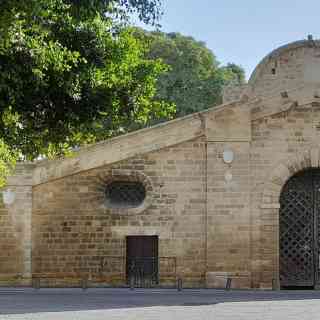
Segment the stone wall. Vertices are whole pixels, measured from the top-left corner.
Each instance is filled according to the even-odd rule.
[[[121,285],[125,284],[125,241],[127,235],[159,235],[160,283],[174,285],[177,276],[183,277],[185,285],[203,286],[205,274],[205,148],[204,139],[200,138],[152,153],[134,157],[130,159],[47,183],[34,187],[33,209],[33,269],[34,277],[41,277],[43,285],[76,285],[81,277],[86,276],[94,283],[114,284]],[[121,179],[126,176],[136,176],[147,185],[147,205],[140,209],[123,210],[106,208],[104,190],[108,181]]]
[[[31,277],[31,225],[32,203],[32,171],[34,166],[31,164],[18,164],[16,170],[15,175],[9,178],[7,187],[2,190],[0,209],[0,285],[30,285]],[[12,199],[6,204],[3,198],[3,192],[10,191],[12,194]]]
[[[261,63],[256,68],[249,81],[249,85],[252,91],[251,95],[257,97],[266,97],[275,95],[281,92],[290,92],[291,90],[303,87],[307,85],[311,85],[318,84],[320,80],[320,64],[319,62],[320,58],[319,54],[320,50],[319,41],[298,41],[275,50],[263,59]]]
[[[18,166],[16,175],[10,178],[8,188],[15,193],[14,202],[0,205],[0,284],[30,284],[31,277],[40,278],[42,285],[78,286],[80,279],[87,278],[95,285],[125,285],[126,235],[159,235],[160,284],[173,285],[178,277],[182,277],[186,286],[224,287],[228,278],[232,278],[232,288],[270,288],[279,278],[279,197],[283,186],[290,177],[300,170],[312,167],[320,167],[320,62],[320,41],[300,41],[274,51],[259,64],[245,89],[237,97],[231,88],[227,102],[242,96],[240,100],[180,119],[109,140],[84,149],[71,158]],[[113,180],[138,180],[144,184],[147,192],[143,205],[133,209],[109,208],[105,202],[105,186]],[[233,150],[235,160],[228,165],[222,158],[224,150]]]
[[[254,285],[270,287],[273,278],[277,280],[278,274],[278,266],[279,200],[281,189],[289,177],[300,170],[308,168],[312,166],[310,160],[311,156],[306,156],[303,161],[304,165],[295,166],[294,161],[288,166],[288,159],[297,159],[300,157],[304,158],[304,154],[314,148],[318,148],[319,144],[320,133],[318,124],[320,120],[320,106],[316,103],[303,106],[297,106],[288,112],[284,112],[265,118],[253,122],[252,132],[253,138],[251,150],[252,197],[251,202],[252,214],[255,220],[252,231],[253,237],[252,242],[252,249],[253,253],[252,262],[252,266],[254,277]],[[275,168],[279,168],[283,165],[283,169],[286,173],[283,178],[278,178],[272,182],[269,180],[280,173],[277,172],[273,174]],[[273,193],[277,194],[272,198]]]
[[[207,285],[210,287],[224,287],[227,276],[233,278],[232,286],[247,288],[251,286],[250,263],[251,259],[250,250],[250,231],[251,227],[250,204],[250,146],[249,142],[233,142],[226,143],[220,142],[212,142],[208,144],[208,169],[207,173],[208,181],[207,201],[208,211],[207,234],[208,240]],[[234,152],[235,158],[233,162],[229,165],[223,162],[222,155],[225,149],[230,149]],[[220,282],[221,275],[223,279]],[[230,175],[229,179],[226,175]]]

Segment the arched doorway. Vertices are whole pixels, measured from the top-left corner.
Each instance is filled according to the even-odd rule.
[[[317,286],[319,275],[319,258],[320,208],[320,169],[309,169],[300,172],[291,177],[283,187],[280,198],[279,227],[279,244],[280,248],[279,255],[279,267],[280,283],[281,287],[313,287]]]

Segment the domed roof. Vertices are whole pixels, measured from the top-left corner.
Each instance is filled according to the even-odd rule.
[[[295,87],[305,80],[304,77],[307,65],[313,65],[308,69],[312,69],[315,64],[320,66],[320,59],[313,60],[320,57],[320,41],[310,38],[307,40],[303,40],[290,43],[276,49],[263,58],[252,73],[248,83],[258,95],[266,93],[266,94],[274,92],[277,88],[286,89]],[[306,48],[312,50],[303,50]]]
[[[249,83],[251,83],[255,81],[255,80],[259,75],[259,71],[264,68],[262,67],[265,65],[271,60],[269,59],[274,59],[280,56],[284,53],[290,51],[295,50],[299,48],[306,47],[320,47],[320,40],[299,40],[279,47],[274,50],[263,58],[256,67],[252,73],[249,79]]]

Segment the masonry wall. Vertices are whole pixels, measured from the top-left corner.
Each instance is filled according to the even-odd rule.
[[[207,222],[207,286],[212,287],[222,287],[226,285],[227,278],[232,278],[232,286],[240,288],[271,288],[273,281],[278,282],[279,236],[279,198],[281,190],[287,179],[303,168],[309,168],[316,165],[311,163],[310,149],[318,152],[320,137],[320,104],[315,102],[305,105],[296,105],[285,111],[276,113],[269,116],[262,116],[251,122],[252,140],[247,142],[217,141],[208,141],[207,156],[207,203],[208,209]],[[293,160],[290,165],[283,168],[286,174],[284,179],[279,172],[274,178],[272,173],[283,163],[287,163],[294,158],[301,158],[298,166]],[[223,151],[229,149],[234,152],[234,161],[229,165],[222,161]],[[232,175],[232,179],[228,182],[225,175]]]
[[[278,281],[279,260],[279,198],[281,190],[287,179],[298,171],[312,166],[310,159],[310,150],[317,150],[319,146],[319,94],[318,85],[320,80],[319,65],[320,50],[317,42],[310,41],[303,44],[299,42],[291,44],[272,53],[258,66],[250,81],[251,92],[252,96],[260,97],[251,103],[252,119],[252,141],[250,154],[251,160],[251,214],[252,218],[251,245],[252,259],[251,257],[252,286],[270,288],[273,280]],[[273,171],[281,167],[285,173],[277,173],[274,178]]]
[[[266,207],[262,207],[262,194],[266,187],[272,172],[281,162],[285,162],[293,157],[301,156],[313,148],[318,148],[320,135],[319,120],[320,122],[320,105],[316,103],[303,106],[297,106],[293,109],[287,112],[279,113],[270,117],[264,118],[253,122],[252,130],[253,140],[251,149],[252,195],[251,201],[252,215],[254,220],[252,226],[252,257],[253,285],[256,287],[270,287],[272,279],[277,279],[278,275],[278,256],[279,212],[278,208]],[[312,167],[310,160],[306,157],[304,168]],[[285,182],[280,179],[274,182],[281,188]],[[294,161],[291,170],[291,175],[297,172],[300,168],[294,168]],[[275,199],[264,199],[265,203],[274,203]],[[275,200],[279,203],[279,198]]]
[[[256,76],[252,85],[253,94],[256,96],[265,97],[277,94],[282,91],[289,91],[293,89],[301,87],[305,84],[306,61],[308,65],[312,62],[315,55],[320,49],[311,47],[300,47],[294,50],[289,49],[280,52],[280,54],[276,54],[269,56],[265,63],[261,64],[256,71]]]
[[[185,285],[204,286],[205,276],[205,145],[204,139],[200,138],[158,151],[129,159],[112,165],[99,168],[40,185],[34,187],[33,204],[33,276],[40,278],[43,285],[78,285],[80,277],[87,276],[92,283],[108,285],[125,285],[125,240],[127,235],[159,235],[160,283],[174,285],[177,276],[183,277]],[[112,180],[122,179],[133,175],[147,183],[147,206],[141,210],[120,210],[106,208],[104,192],[106,184]]]
[[[320,81],[320,50],[319,41],[298,41],[285,46],[276,50],[267,56],[257,67],[249,81],[249,85],[251,88],[251,97],[268,97],[276,95],[282,92],[286,92],[290,93],[293,90],[305,87],[311,87],[315,85],[315,89],[313,93],[315,97],[319,96],[318,85]]]
[[[126,235],[159,235],[160,284],[173,285],[178,277],[182,278],[185,286],[223,287],[230,276],[234,288],[271,288],[273,281],[278,279],[279,237],[279,197],[286,180],[300,170],[311,167],[320,167],[320,62],[320,42],[301,41],[277,50],[270,55],[259,65],[245,88],[226,88],[225,98],[230,104],[100,143],[83,150],[76,157],[18,166],[15,176],[11,177],[7,188],[16,194],[13,203],[0,203],[0,284],[30,284],[31,277],[41,279],[41,285],[59,286],[78,286],[80,279],[87,278],[94,285],[125,285]],[[147,194],[144,204],[136,209],[110,209],[105,204],[105,186],[113,180],[138,180],[146,186]],[[223,151],[229,149],[234,152],[234,161],[228,165],[222,160]]]
[[[10,191],[13,195],[13,202],[5,203],[2,192],[0,207],[0,285],[30,285],[31,277],[31,223],[32,201],[32,173],[33,165],[29,164],[17,164],[15,175],[9,178],[7,187],[1,191]]]
[[[250,261],[250,231],[251,227],[250,204],[250,142],[213,142],[208,144],[208,191],[207,195],[208,199],[208,219],[207,228],[208,240],[207,285],[210,287],[225,287],[227,278],[230,277],[233,279],[232,287],[239,287],[248,288],[251,286]],[[234,152],[235,158],[231,165],[225,164],[222,158],[223,151],[229,149]]]

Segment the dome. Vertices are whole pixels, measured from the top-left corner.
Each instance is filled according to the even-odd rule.
[[[278,92],[292,90],[298,88],[308,83],[317,83],[320,85],[320,40],[314,40],[310,39],[306,40],[297,41],[280,47],[270,53],[257,65],[250,78],[248,83],[251,88],[252,92],[255,96],[269,96],[278,93]]]

